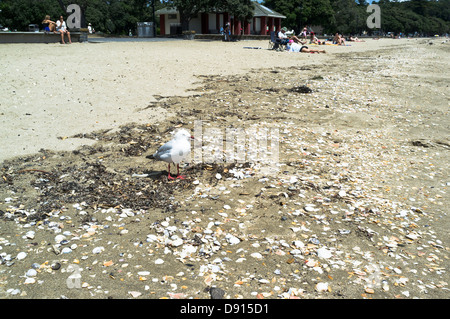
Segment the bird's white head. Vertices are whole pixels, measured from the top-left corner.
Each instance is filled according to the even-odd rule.
[[[192,137],[188,130],[184,129],[180,129],[175,132],[174,137],[176,139],[183,139],[190,140]]]

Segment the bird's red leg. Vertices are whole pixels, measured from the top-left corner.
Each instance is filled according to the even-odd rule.
[[[179,164],[177,164],[177,178],[180,179],[185,179],[185,176],[179,174]]]
[[[172,180],[176,179],[174,178],[171,176],[170,175],[170,162],[168,165],[168,179]]]

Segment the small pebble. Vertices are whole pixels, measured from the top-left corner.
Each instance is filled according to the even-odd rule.
[[[57,263],[53,263],[51,266],[51,269],[54,270],[59,270],[61,268],[61,264],[59,262],[55,262]]]

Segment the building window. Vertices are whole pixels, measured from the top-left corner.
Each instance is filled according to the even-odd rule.
[[[168,14],[168,19],[171,19],[176,20],[177,18],[177,14]]]

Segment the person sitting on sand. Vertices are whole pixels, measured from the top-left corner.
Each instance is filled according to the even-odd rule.
[[[70,33],[67,29],[66,24],[63,18],[63,16],[60,16],[60,18],[56,23],[56,31],[60,33],[61,35],[61,40],[62,44],[65,44],[64,37],[64,36],[66,33],[70,44],[72,44],[71,39]]]
[[[333,44],[341,45],[345,45],[345,41],[343,37],[338,33],[336,33],[334,38],[333,40]]]
[[[287,45],[289,53],[290,52],[311,53],[326,53],[326,51],[324,50],[314,49],[310,49],[306,46],[302,45],[299,44],[294,42],[291,42]]]
[[[294,35],[290,37],[289,38],[286,34],[287,28],[285,27],[284,26],[278,34],[278,38],[281,39],[281,44],[286,45],[290,40],[294,41],[298,43],[303,43]]]
[[[316,36],[315,36],[314,32],[311,32],[310,35],[310,44],[320,44],[320,42]]]
[[[54,21],[50,20],[50,16],[48,15],[46,15],[44,20],[42,22],[44,29],[45,32],[50,32],[57,33],[56,30],[56,23]]]

